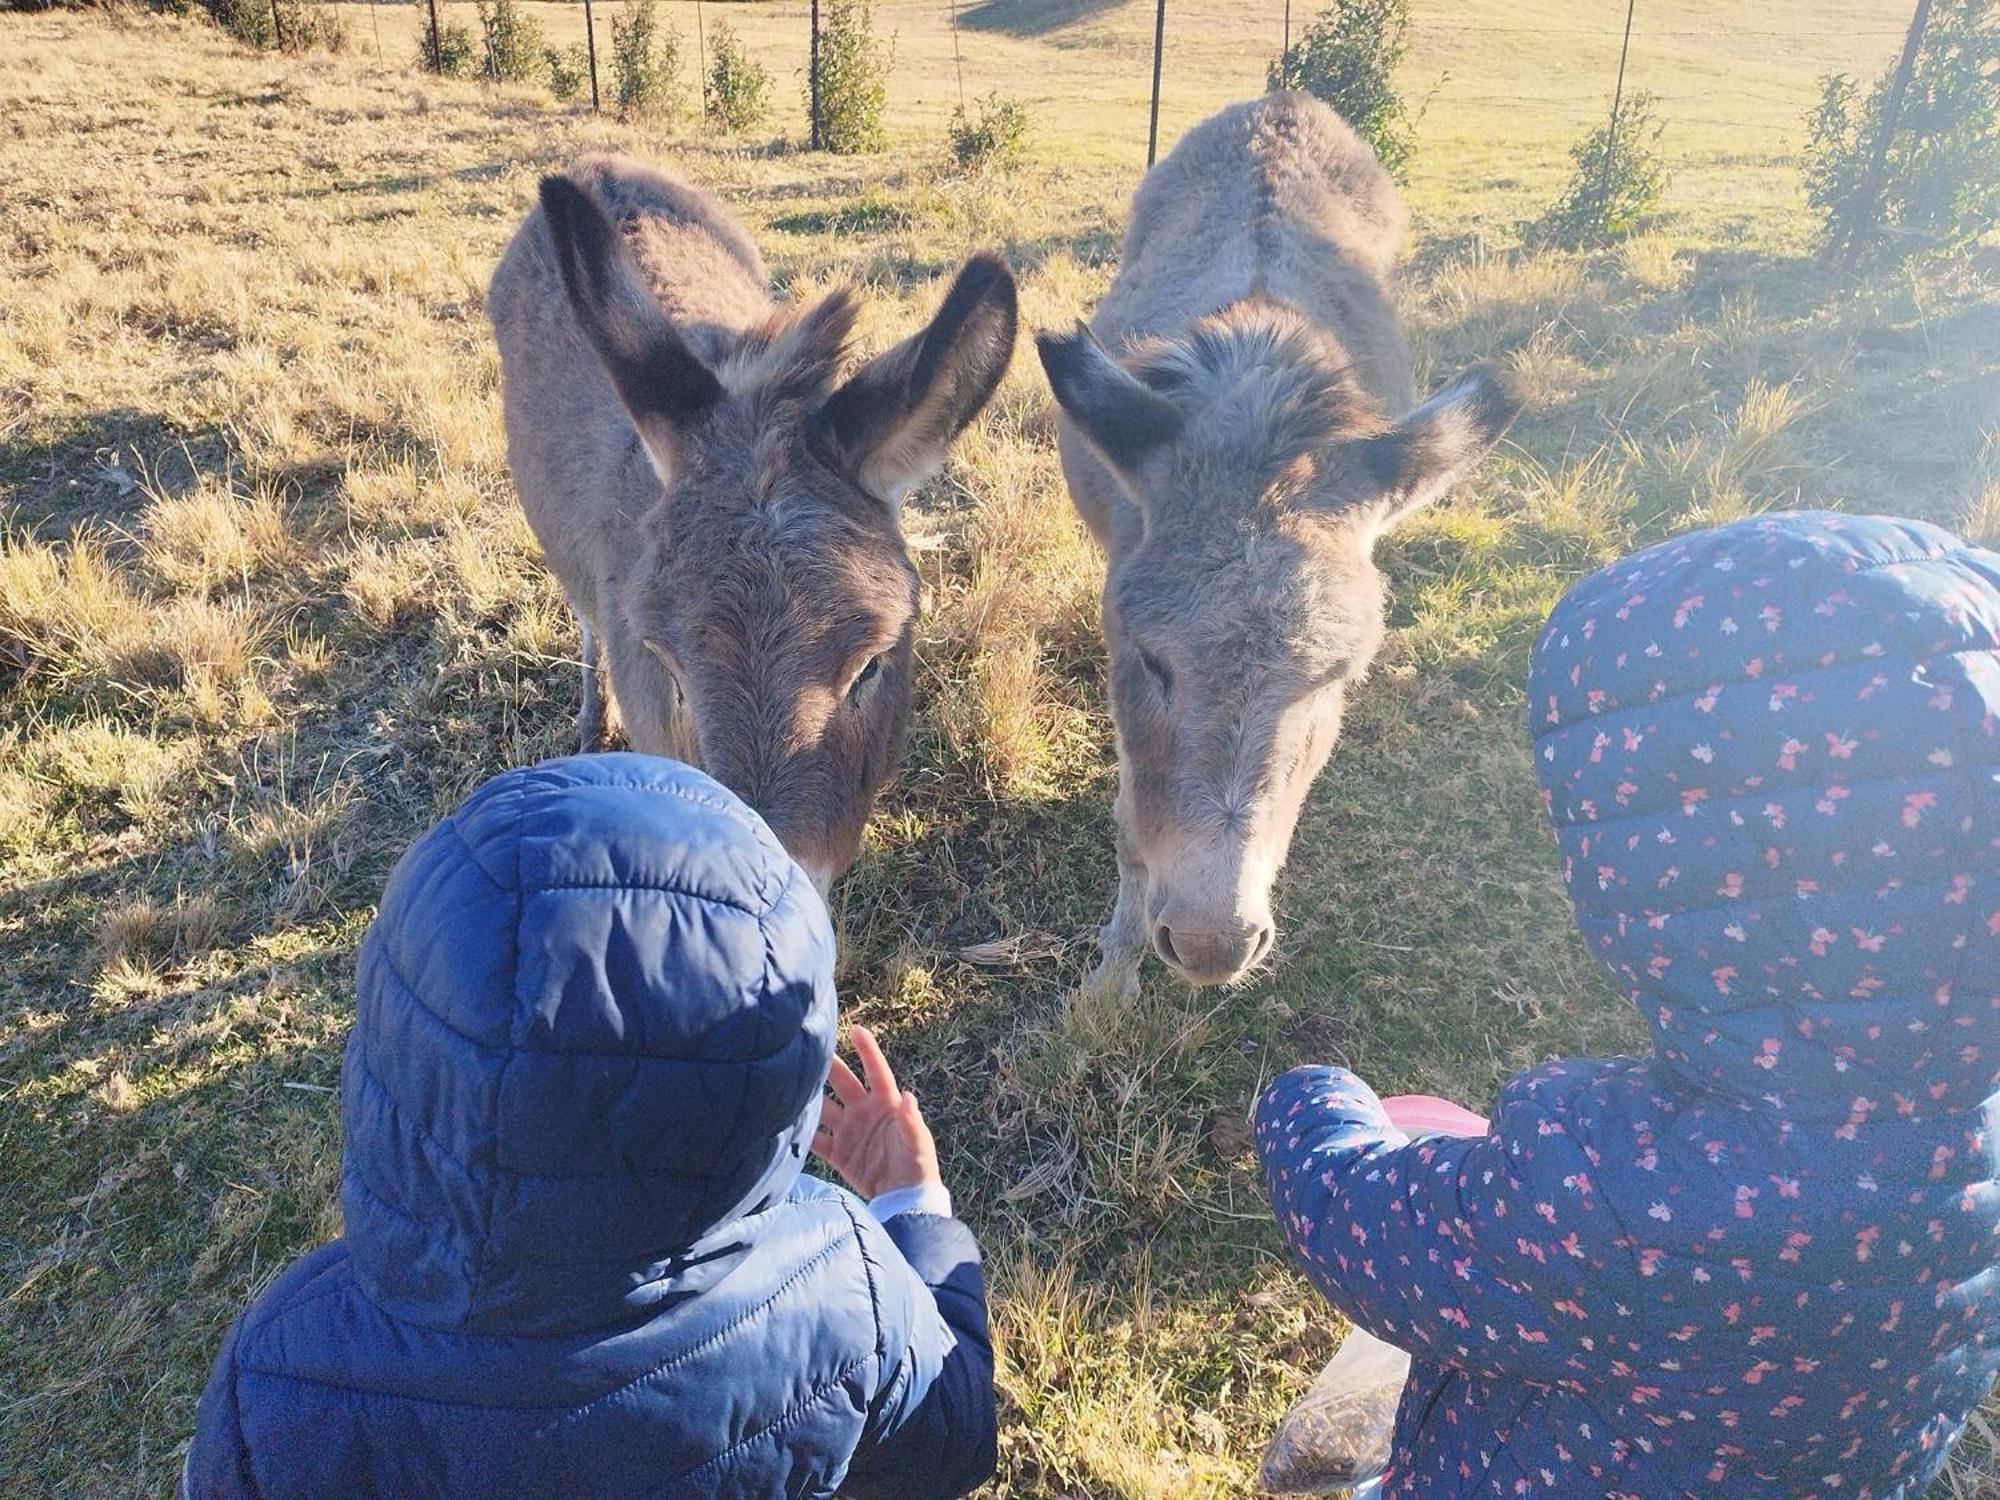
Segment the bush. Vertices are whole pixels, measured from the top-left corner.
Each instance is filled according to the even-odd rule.
[[[820,146],[836,154],[857,154],[881,150],[887,143],[881,118],[886,104],[886,80],[893,63],[893,48],[875,36],[872,0],[832,0],[826,8],[819,44],[820,112]],[[809,77],[806,100],[810,111],[812,92]]]
[[[969,116],[963,106],[955,111],[950,128],[950,147],[953,160],[962,168],[977,170],[989,166],[1007,166],[1018,162],[1023,155],[1029,128],[1029,118],[1025,106],[1016,100],[1004,98],[995,92],[977,101],[978,113]]]
[[[205,8],[215,23],[236,40],[260,49],[279,49],[297,52],[317,47],[336,52],[345,50],[348,38],[344,21],[327,6],[305,4],[300,0],[277,0],[275,10],[271,0],[205,0]]]
[[[709,118],[726,130],[739,131],[751,128],[765,116],[771,75],[749,55],[727,22],[718,22],[715,28],[704,104]]]
[[[1871,260],[1895,260],[1919,251],[1957,249],[1981,239],[2000,218],[2000,11],[1993,0],[1937,0],[1918,51],[1896,129],[1888,145],[1874,225],[1862,230]],[[1885,72],[1862,101],[1858,84],[1844,74],[1823,77],[1819,105],[1810,117],[1804,174],[1808,201],[1821,219],[1823,243],[1837,249],[1851,213],[1867,211],[1859,201],[1892,79]]]
[[[611,29],[614,104],[621,117],[648,116],[669,117],[679,111],[678,91],[681,56],[681,37],[673,25],[661,23],[653,0],[639,0],[627,6],[623,17],[613,17]]]
[[[547,70],[543,28],[538,20],[526,14],[516,0],[477,0],[476,6],[484,49],[483,71],[486,77],[497,82],[526,82],[544,76]]]
[[[479,47],[470,29],[462,23],[441,23],[437,47],[434,52],[430,25],[426,18],[420,21],[417,65],[420,70],[461,77],[470,75],[473,71]]]
[[[578,98],[588,82],[588,63],[586,51],[580,44],[564,49],[550,47],[544,48],[544,63],[551,93],[557,100],[566,102]]]
[[[1317,15],[1295,44],[1267,67],[1267,86],[1271,89],[1301,89],[1330,105],[1372,147],[1383,166],[1398,183],[1404,180],[1412,146],[1413,124],[1393,78],[1408,48],[1409,0],[1338,0]]]
[[[1577,168],[1562,198],[1525,231],[1530,242],[1571,249],[1628,236],[1658,204],[1669,176],[1656,149],[1665,124],[1655,118],[1656,100],[1648,91],[1626,96],[1613,124],[1601,125],[1570,151]]]

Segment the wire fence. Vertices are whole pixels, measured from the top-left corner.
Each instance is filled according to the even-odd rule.
[[[1460,108],[1532,110],[1579,132],[1596,120],[1616,135],[1627,87],[1647,93],[1672,129],[1736,134],[1739,152],[1796,150],[1821,76],[1839,71],[1875,79],[1901,57],[1906,71],[1928,0],[1849,3],[1837,17],[1806,3],[1747,12],[1730,6],[1711,24],[1688,24],[1686,0],[1594,0],[1599,23],[1578,15],[1553,21],[1469,19],[1454,11],[1423,8],[1412,18],[1404,87],[1437,120]],[[1140,0],[875,0],[875,25],[895,46],[891,106],[899,124],[933,120],[940,129],[972,99],[995,91],[1024,98],[1042,130],[1105,155],[1155,158],[1188,123],[1263,86],[1265,67],[1302,34],[1318,7],[1277,0]],[[811,147],[821,143],[817,56],[822,0],[661,0],[660,11],[689,41],[697,81],[707,74],[709,25],[723,15],[781,84],[775,120],[795,119]],[[606,108],[604,21],[624,8],[623,0],[533,0],[528,10],[570,20],[587,50],[591,105]],[[1493,45],[1546,53],[1551,65],[1537,87],[1497,92],[1481,63]],[[439,14],[472,10],[465,0],[417,0],[417,7]],[[1868,233],[1864,215],[1844,227],[1848,239]],[[787,80],[797,87],[795,107],[782,98]]]

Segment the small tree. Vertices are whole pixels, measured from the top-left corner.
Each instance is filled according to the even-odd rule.
[[[477,0],[476,8],[483,39],[485,76],[497,82],[525,82],[544,75],[547,71],[545,39],[541,23],[523,10],[516,0]]]
[[[1808,201],[1820,218],[1823,240],[1830,246],[1851,227],[1859,230],[1873,259],[1893,259],[1921,250],[1953,250],[1977,241],[2000,220],[2000,9],[1993,0],[1936,0],[1916,55],[1901,112],[1888,146],[1876,204],[1860,202],[1892,81],[1889,73],[1876,80],[1863,100],[1857,82],[1843,73],[1822,77],[1819,104],[1810,117],[1804,173]],[[1890,233],[1870,235],[1868,226],[1849,226],[1852,215],[1872,210]]]
[[[1412,122],[1393,78],[1408,48],[1409,0],[1337,0],[1321,11],[1293,45],[1267,67],[1267,86],[1271,89],[1301,89],[1314,95],[1337,111],[1374,150],[1383,167],[1399,182],[1403,180],[1412,148]]]
[[[835,154],[857,154],[881,150],[887,143],[881,118],[886,104],[886,80],[893,63],[893,47],[875,36],[872,0],[829,0],[819,43],[820,119],[821,145]],[[810,110],[812,92],[809,78],[806,98]]]
[[[581,93],[587,80],[587,57],[584,49],[579,44],[563,49],[548,47],[544,49],[544,62],[552,95],[559,101],[567,102],[576,99]]]
[[[1007,166],[1018,162],[1024,152],[1029,126],[1027,110],[1019,101],[1005,98],[994,92],[977,101],[978,112],[970,116],[962,105],[954,114],[950,128],[950,146],[953,159],[961,168],[976,170],[989,166]]]
[[[467,76],[472,73],[478,53],[478,45],[470,29],[462,23],[452,22],[441,25],[435,49],[428,23],[419,26],[417,65],[420,70],[452,76]]]
[[[1576,168],[1562,197],[1525,231],[1529,241],[1571,249],[1625,237],[1658,205],[1669,175],[1656,150],[1665,124],[1655,118],[1656,100],[1649,92],[1627,95],[1612,122],[1596,129],[1570,151]]]
[[[717,22],[714,33],[705,104],[709,118],[726,130],[741,131],[755,126],[766,114],[771,78],[769,72],[749,55],[727,22]]]
[[[626,7],[625,15],[612,20],[612,46],[613,98],[621,117],[648,116],[669,117],[677,112],[682,42],[674,26],[661,23],[653,0],[638,0]]]

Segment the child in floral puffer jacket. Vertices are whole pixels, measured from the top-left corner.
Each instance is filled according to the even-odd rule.
[[[1386,1496],[1913,1497],[1921,1494],[2000,1367],[2000,1189],[1985,1127],[2000,1075],[2000,558],[1917,522],[1785,514],[1658,545],[1583,581],[1559,604],[1537,646],[1528,689],[1534,759],[1583,936],[1651,1025],[1650,1056],[1556,1061],[1506,1083],[1482,1137],[1404,1136],[1365,1083],[1337,1068],[1300,1068],[1276,1081],[1257,1109],[1258,1142],[1279,1224],[1317,1286],[1354,1323],[1414,1354],[1382,1490]]]

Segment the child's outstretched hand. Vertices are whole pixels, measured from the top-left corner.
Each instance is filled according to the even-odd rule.
[[[837,1054],[832,1062],[828,1082],[832,1097],[825,1100],[822,1118],[813,1140],[813,1151],[834,1168],[862,1197],[873,1198],[894,1189],[941,1184],[934,1140],[921,1115],[915,1094],[899,1090],[893,1073],[872,1032],[856,1024],[849,1033],[863,1070],[859,1078]]]

